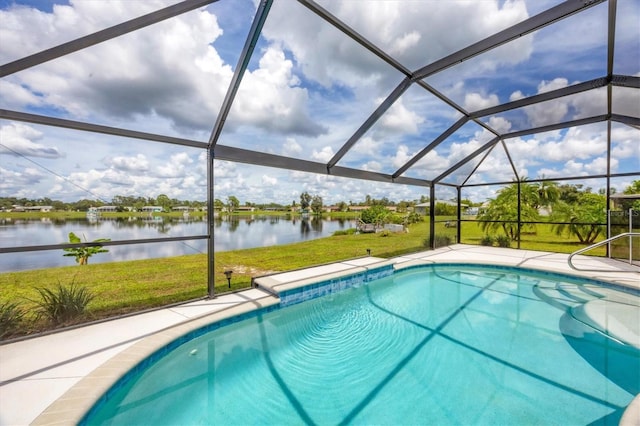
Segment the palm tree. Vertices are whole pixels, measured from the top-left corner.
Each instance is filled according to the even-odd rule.
[[[546,207],[552,206],[558,200],[560,196],[560,191],[557,182],[551,181],[542,181],[537,184],[538,199],[539,201],[539,207],[543,206]],[[541,178],[544,179],[544,174]]]
[[[494,231],[501,228],[508,237],[515,241],[519,238],[518,215],[518,183],[514,183],[501,189],[498,193],[496,199],[490,201],[489,207],[479,214],[477,220],[484,221],[479,224],[483,231],[491,230]],[[539,202],[538,193],[534,185],[524,182],[520,182],[520,221],[525,222],[531,222],[539,220],[537,206]]]
[[[604,223],[606,223],[606,200],[604,196],[592,193],[584,192],[579,195],[577,202],[571,204],[561,201],[559,201],[555,204],[551,220],[555,222],[563,222],[552,226],[557,236],[565,233],[576,236],[581,243],[588,244],[592,244],[605,229]]]

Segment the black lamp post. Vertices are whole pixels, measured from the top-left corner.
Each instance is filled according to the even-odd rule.
[[[231,270],[225,270],[224,273],[227,279],[228,283],[228,286],[230,289],[231,285],[231,278],[233,271]]]
[[[371,254],[371,249],[367,249],[367,255],[370,256]]]

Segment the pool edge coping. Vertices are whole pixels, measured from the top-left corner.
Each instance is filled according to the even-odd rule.
[[[42,413],[35,418],[31,425],[56,425],[79,424],[94,406],[128,373],[147,359],[179,338],[208,325],[277,305],[280,301],[272,295],[266,293],[263,297],[257,299],[244,301],[220,310],[201,315],[161,329],[148,336],[143,338],[115,355],[90,372],[47,407]]]

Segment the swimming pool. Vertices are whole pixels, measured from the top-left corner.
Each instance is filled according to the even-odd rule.
[[[561,424],[617,423],[625,408],[640,390],[640,343],[632,324],[640,320],[638,296],[582,279],[510,268],[451,265],[408,269],[370,282],[353,280],[351,288],[335,293],[315,286],[316,298],[281,309],[263,309],[250,317],[221,327],[214,325],[185,337],[126,376],[82,419],[84,424],[532,424]]]

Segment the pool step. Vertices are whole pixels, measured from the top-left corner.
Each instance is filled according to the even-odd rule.
[[[553,287],[547,286],[542,286],[538,284],[533,286],[533,290],[534,294],[544,301],[557,308],[562,310],[566,310],[573,307],[582,305],[583,304],[598,297],[599,296],[591,292],[585,292],[582,286],[563,283],[565,284],[557,284]]]
[[[585,286],[576,284],[559,283],[554,286],[544,286],[537,284],[533,286],[533,291],[540,299],[561,310],[566,312],[577,321],[600,333],[621,343],[640,348],[640,309],[635,298],[612,289]]]

